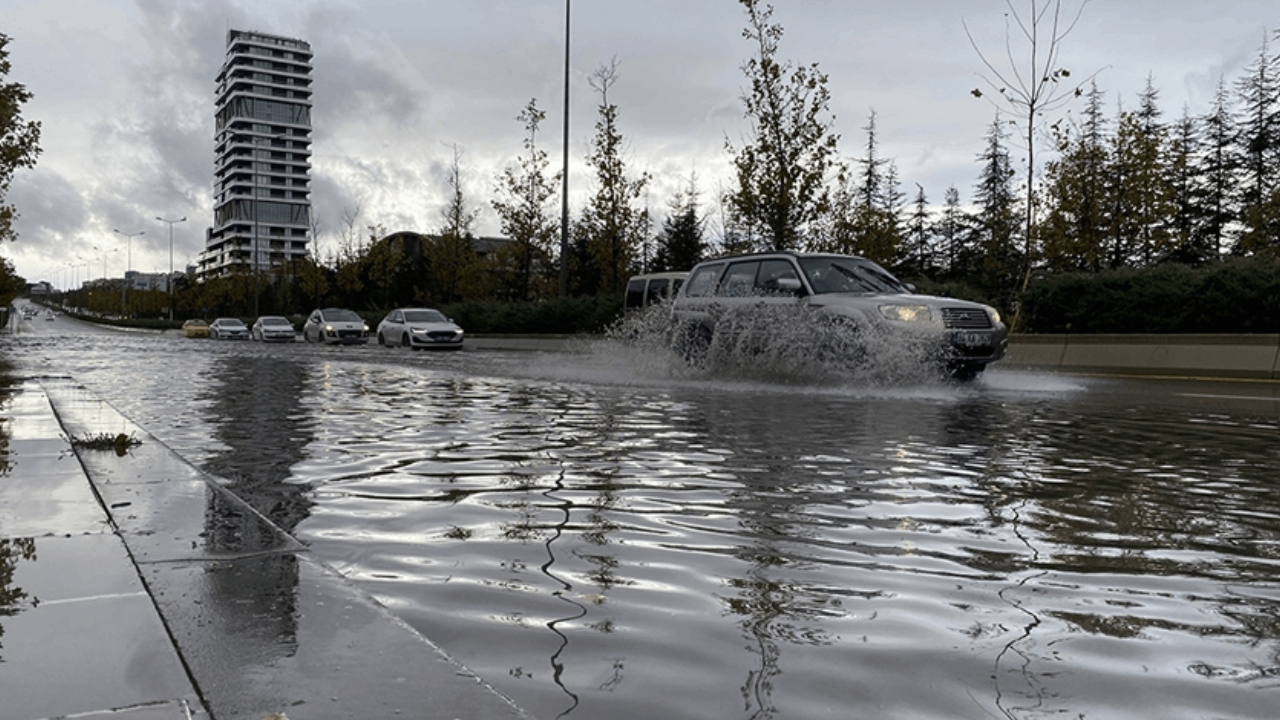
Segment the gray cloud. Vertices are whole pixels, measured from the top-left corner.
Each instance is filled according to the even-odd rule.
[[[78,251],[79,244],[124,244],[111,228],[147,231],[134,242],[135,268],[167,268],[168,230],[155,216],[191,218],[175,228],[175,252],[182,261],[200,251],[212,211],[214,77],[223,61],[227,29],[253,29],[307,39],[315,52],[313,201],[331,239],[343,209],[360,205],[365,222],[390,228],[434,229],[445,200],[445,176],[454,143],[463,149],[464,192],[482,214],[480,232],[495,232],[496,221],[488,207],[496,174],[521,152],[518,112],[532,96],[549,112],[539,141],[559,169],[564,7],[562,0],[488,0],[416,4],[390,0],[109,0],[89,4],[49,0],[6,9],[6,34],[12,36],[13,76],[37,93],[28,115],[45,123],[44,153],[37,171],[18,173],[9,197],[20,207],[19,241],[5,248],[24,275],[36,275]],[[845,156],[861,154],[867,114],[875,108],[882,154],[895,160],[905,190],[920,182],[935,203],[952,184],[967,198],[978,174],[977,154],[995,109],[969,95],[983,71],[960,22],[966,19],[980,47],[1000,58],[1005,7],[994,0],[919,0],[914,3],[775,0],[775,19],[786,28],[781,54],[797,63],[817,63],[830,78],[833,111]],[[571,124],[571,204],[577,208],[591,185],[582,160],[592,133],[597,99],[586,83],[593,69],[616,55],[622,76],[612,92],[634,169],[652,174],[649,205],[658,214],[695,171],[707,201],[727,179],[726,137],[737,143],[743,128],[740,67],[752,48],[741,36],[742,8],[730,0],[596,0],[574,5]],[[1098,71],[1099,86],[1118,102],[1132,102],[1151,74],[1167,117],[1206,111],[1220,77],[1232,83],[1256,54],[1265,30],[1280,23],[1273,0],[1240,0],[1224,5],[1165,0],[1089,4],[1063,49],[1063,63],[1081,75]]]

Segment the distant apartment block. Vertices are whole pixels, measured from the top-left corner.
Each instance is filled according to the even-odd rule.
[[[237,268],[266,273],[281,271],[288,263],[306,256],[309,240],[311,205],[310,197],[312,81],[312,54],[308,42],[256,32],[228,31],[226,60],[216,78],[217,90],[215,131],[214,224],[207,232],[206,246],[199,259],[199,273],[203,278],[228,275]]]

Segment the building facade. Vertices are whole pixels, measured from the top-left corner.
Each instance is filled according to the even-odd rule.
[[[266,274],[282,272],[288,264],[307,255],[311,223],[310,176],[311,162],[312,54],[308,42],[257,32],[229,30],[226,59],[216,79],[217,89],[215,125],[214,224],[207,232],[205,249],[199,257],[199,274],[203,277],[219,277],[241,270]]]

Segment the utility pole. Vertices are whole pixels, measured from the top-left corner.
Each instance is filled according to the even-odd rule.
[[[146,231],[141,231],[134,233],[126,233],[113,228],[114,233],[124,235],[127,239],[127,265],[122,284],[121,303],[122,304],[121,311],[122,315],[127,315],[126,296],[126,292],[129,281],[129,274],[131,270],[131,237],[144,235]]]
[[[169,225],[169,274],[166,280],[166,287],[168,292],[169,320],[173,321],[173,293],[172,289],[173,279],[173,225],[177,223],[186,221],[186,216],[176,220],[169,220],[157,216],[156,219]]]
[[[568,274],[569,252],[568,230],[569,216],[568,204],[569,174],[569,129],[570,93],[570,0],[566,0],[565,35],[563,140],[563,152],[561,220],[559,294],[562,298],[568,296]]]

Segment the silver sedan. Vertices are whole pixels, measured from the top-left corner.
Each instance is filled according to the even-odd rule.
[[[251,330],[252,339],[256,341],[269,342],[294,342],[296,338],[295,328],[287,318],[280,316],[262,316],[256,320]]]
[[[463,347],[464,331],[460,327],[438,310],[427,308],[403,308],[391,311],[378,325],[377,336],[380,346],[398,345],[415,349],[446,350],[457,350]]]

